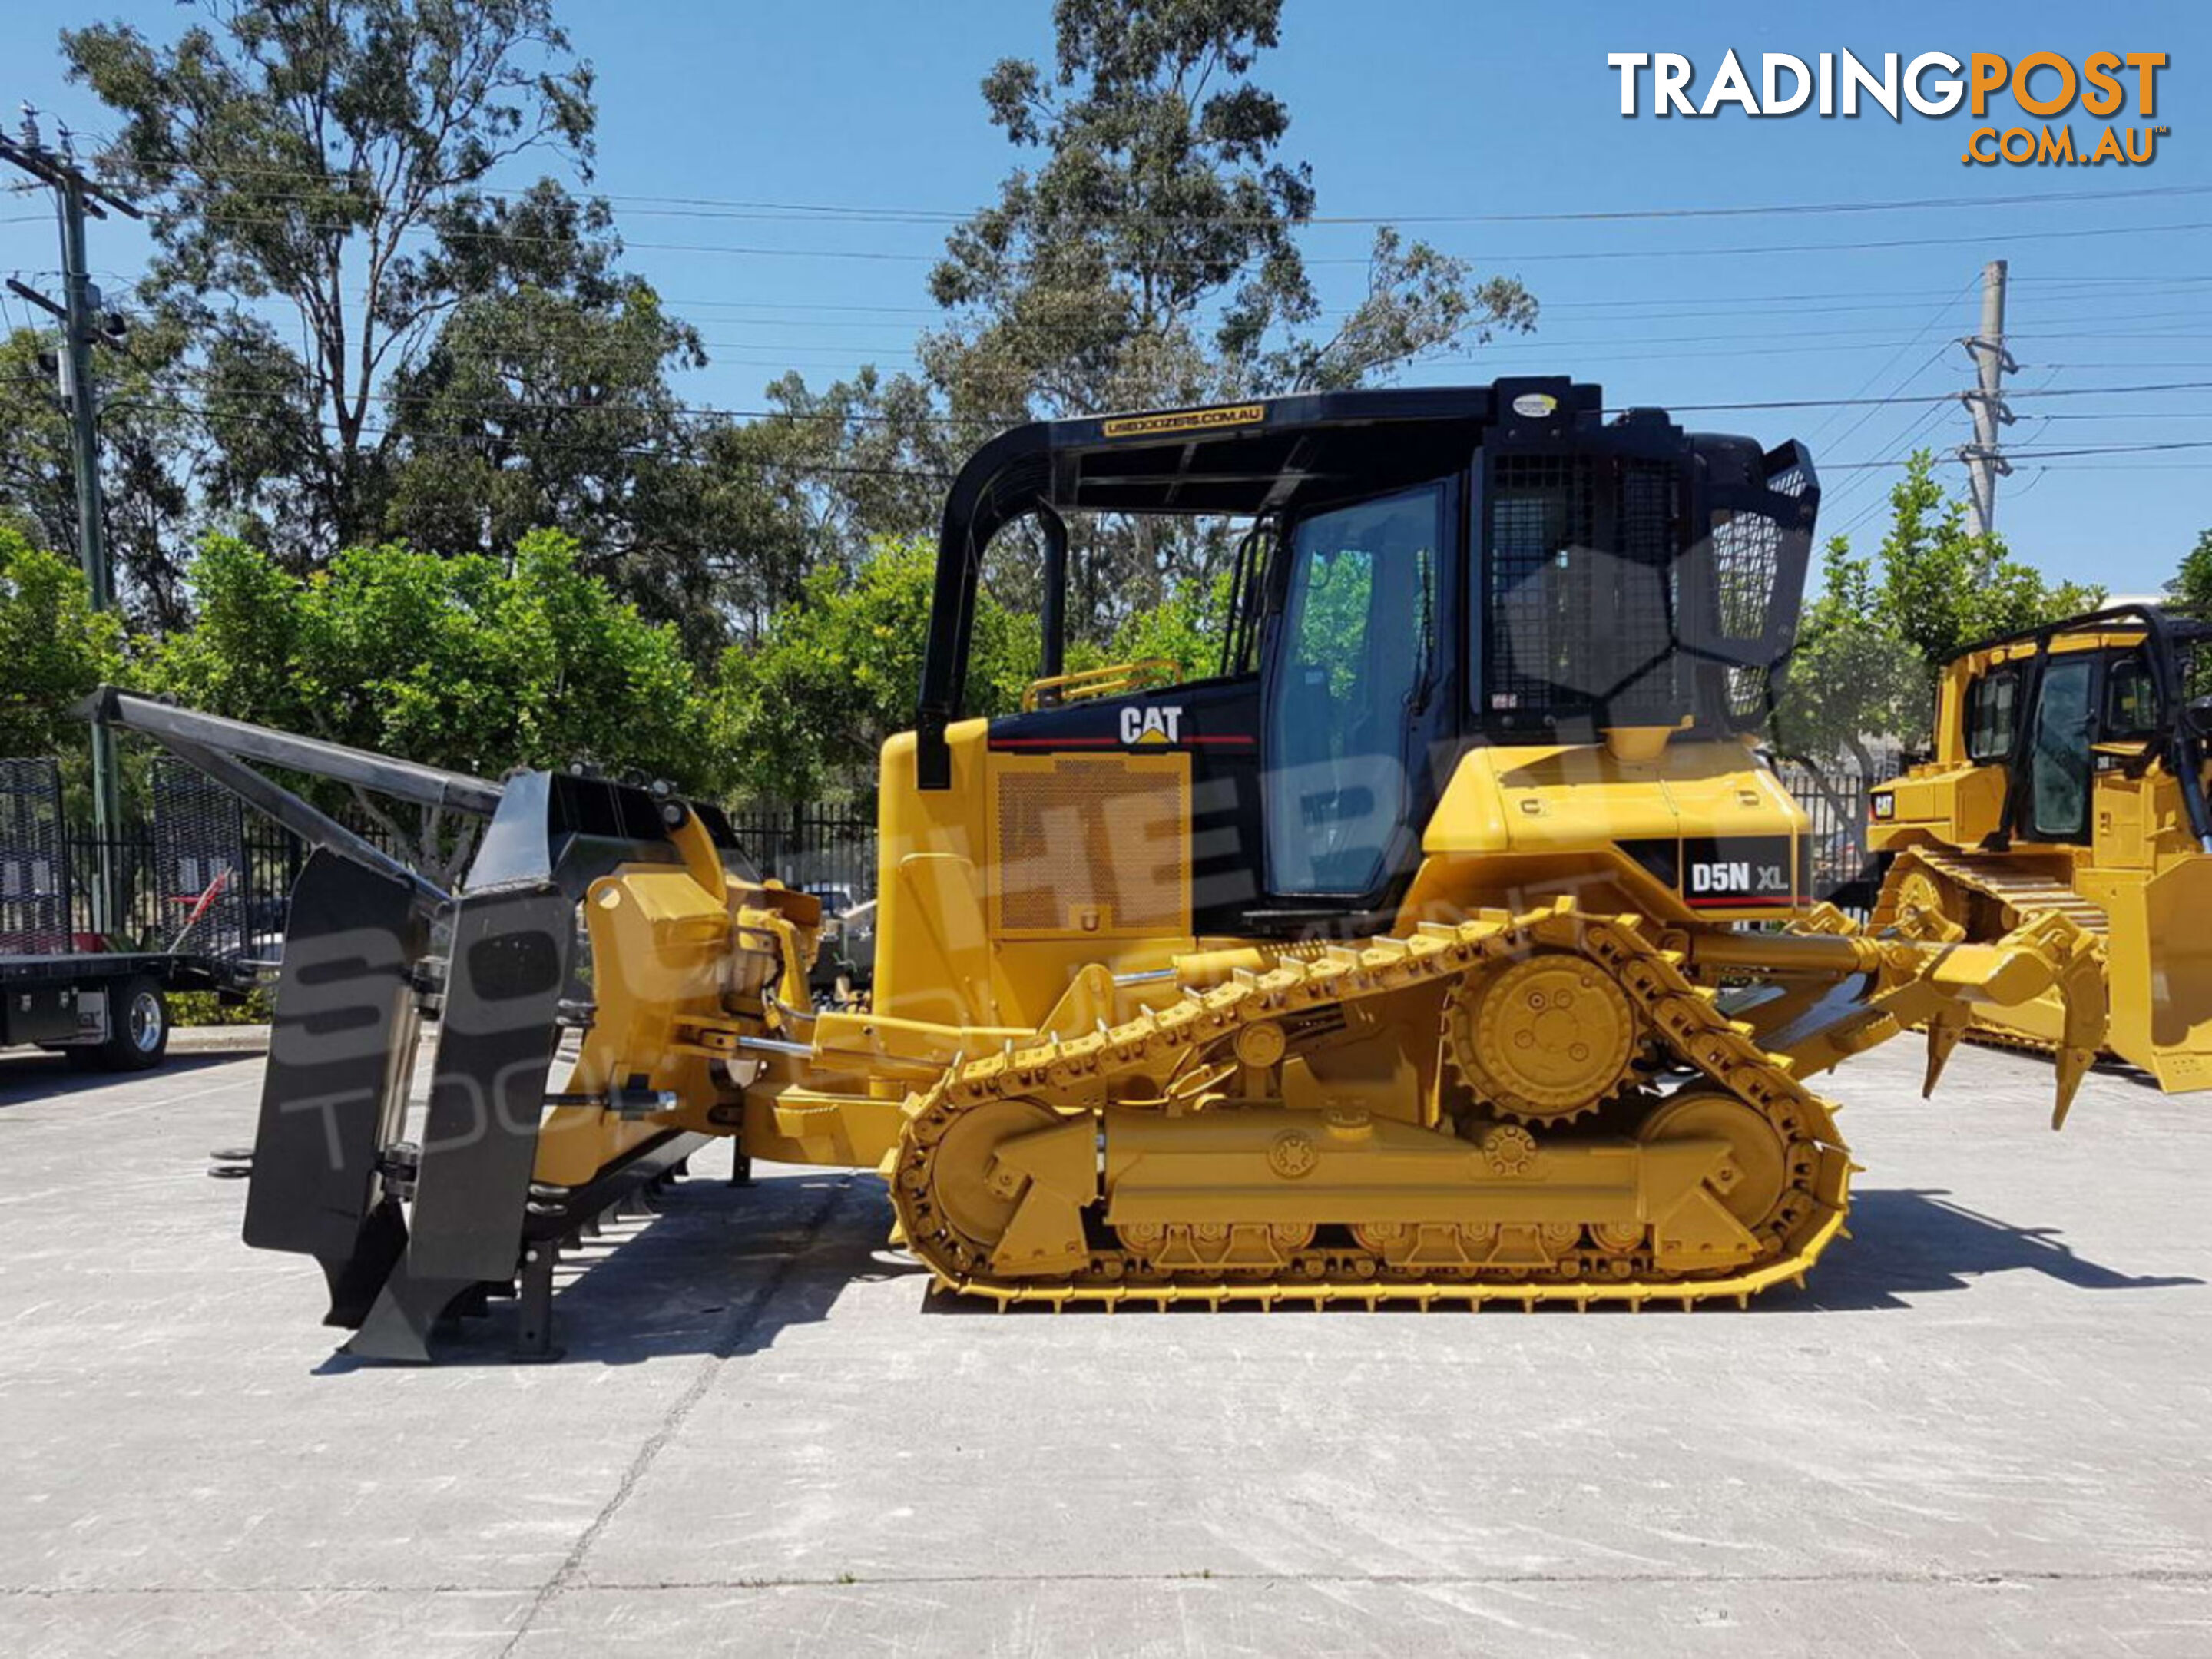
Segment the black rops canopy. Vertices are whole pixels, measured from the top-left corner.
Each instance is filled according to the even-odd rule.
[[[1048,562],[1057,568],[1065,547],[1061,511],[1248,517],[1283,512],[1333,497],[1384,493],[1463,469],[1494,428],[1519,450],[1629,446],[1679,453],[1686,438],[1661,410],[1633,410],[1607,426],[1601,388],[1559,378],[1504,379],[1486,386],[1394,388],[1304,394],[1214,406],[1036,422],[1007,430],[977,450],[953,482],[944,513],[917,720],[919,785],[926,789],[950,787],[950,760],[944,733],[959,712],[980,566],[994,536],[1013,520],[1035,514],[1046,532]],[[1047,629],[1053,631],[1060,594],[1048,592]]]

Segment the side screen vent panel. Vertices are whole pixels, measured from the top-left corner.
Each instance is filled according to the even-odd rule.
[[[1711,536],[1715,571],[1719,641],[1737,652],[1757,652],[1769,635],[1771,609],[1776,592],[1783,550],[1783,531],[1774,519],[1749,511],[1716,514]],[[1751,720],[1763,713],[1767,687],[1767,669],[1763,665],[1731,667],[1728,672],[1728,696],[1731,715],[1741,720]]]
[[[1703,439],[1714,480],[1708,491],[1705,535],[1692,561],[1705,569],[1698,585],[1710,590],[1704,603],[1685,608],[1681,632],[1718,694],[1726,721],[1738,731],[1760,728],[1779,690],[1795,635],[1820,495],[1818,482],[1803,447],[1793,443],[1761,454],[1745,440]]]
[[[1190,782],[1187,756],[994,757],[993,817],[998,865],[993,881],[994,929],[1004,937],[1187,935],[1190,923]]]

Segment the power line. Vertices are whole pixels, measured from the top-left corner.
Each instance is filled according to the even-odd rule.
[[[2057,465],[2043,465],[2032,469],[2039,472],[2062,471],[2098,471],[2114,472],[2160,471],[2212,471],[2212,461],[2191,462],[2099,463],[2090,462]]]
[[[1942,404],[1921,408],[1882,447],[1892,453],[1909,453],[1916,441],[1930,431],[1950,412]],[[1872,480],[1874,474],[1861,472],[1844,479],[1835,489],[1823,496],[1822,508],[1831,513]],[[1842,532],[1846,534],[1883,505],[1879,495]],[[1820,469],[1824,474],[1834,470],[1823,462]],[[1879,414],[1879,410],[1868,410],[1866,418]]]
[[[2087,273],[2072,275],[2053,273],[2013,277],[2014,284],[2026,283],[2038,286],[2054,284],[2127,286],[2149,283],[2184,282],[2193,283],[2212,282],[2212,276],[2196,276],[2134,274]]]
[[[2016,468],[2018,473],[2030,475],[2030,482],[2018,493],[2024,495],[2044,475],[2052,473],[2120,473],[2153,471],[2212,471],[2212,460],[2125,462],[2122,461],[2087,460],[2057,463],[2032,463]],[[1887,497],[1878,495],[1863,511],[1830,535],[1848,539],[1860,526],[1880,514],[1889,504]],[[1893,466],[1903,463],[1869,465]],[[1875,476],[1871,472],[1857,476]]]
[[[1922,246],[1956,247],[1963,239],[1954,235],[1877,240],[1657,249],[1524,252],[1483,250],[1458,256],[1486,264],[1581,262],[1617,259],[1737,258],[1808,252],[1828,254],[1871,252]],[[625,248],[646,251],[769,258],[849,258],[886,262],[938,264],[943,254],[900,254],[875,250],[801,249],[725,245],[624,241]],[[2112,228],[2087,229],[2004,233],[2007,242],[2112,236]],[[2126,227],[2130,236],[2212,229],[2212,221]],[[1307,264],[1365,266],[1373,263],[1367,256],[1327,256],[1305,258]],[[1213,260],[1171,259],[1151,262],[1161,269],[1207,270],[1220,263]],[[520,237],[494,233],[446,233],[482,240],[561,243],[565,239]],[[1029,269],[1036,261],[1016,259],[1002,262],[1010,269]]]
[[[2011,450],[2008,453],[2029,459],[2045,459],[2069,457],[2191,450],[2212,447],[2212,440],[2181,440],[2085,446],[2068,448],[2045,448],[2029,447]]]
[[[1512,340],[1483,348],[1489,351],[1546,351],[1561,346],[1571,348],[1616,344],[1716,343],[1749,341],[1797,339],[1858,339],[1878,346],[1894,337],[1888,325],[1867,325],[1832,329],[1733,330],[1724,333],[1680,335],[1632,333],[1618,335],[1552,337]],[[599,313],[596,316],[507,322],[489,329],[472,328],[470,335],[502,347],[594,337],[593,323],[614,324],[632,319]],[[2010,337],[2045,339],[2212,338],[2212,331],[2179,330],[2158,332],[2041,331]],[[1083,330],[1073,325],[1016,321],[994,325],[994,329],[1027,340],[1084,338]],[[697,343],[708,349],[774,350],[784,343],[775,338],[718,339],[702,337]],[[886,349],[879,342],[813,340],[804,349],[864,353]],[[2116,321],[2202,318],[2203,313],[2150,313],[2112,318]],[[741,319],[772,328],[846,326],[838,323],[792,324],[764,319]],[[854,325],[897,331],[901,324]],[[1925,337],[1929,325],[1904,343]],[[1635,323],[1660,320],[1656,318],[1622,319]],[[455,343],[447,339],[441,349],[453,350]]]
[[[2189,411],[2138,412],[2126,411],[2063,412],[2039,415],[2037,418],[2045,422],[2057,421],[2155,420],[2161,421],[2212,419],[2212,410]]]
[[[1950,403],[1959,401],[1960,393],[1901,398],[1794,399],[1670,405],[1669,413],[1735,411],[1854,406],[1869,403]],[[2106,387],[2057,388],[2011,394],[2015,400],[2027,398],[2164,393],[2179,391],[2212,389],[2212,380],[2192,380]],[[2126,367],[2150,368],[2157,365],[2137,364]]]
[[[1858,352],[1888,343],[1862,337],[1877,331],[1850,329],[1829,331],[1738,331],[1711,335],[1612,337],[1491,343],[1481,347],[1481,356],[1430,356],[1409,360],[1409,368],[1480,367],[1504,355],[1541,354],[1559,359],[1602,352],[1605,363],[1613,368],[1690,359]],[[912,364],[919,361],[914,351],[817,343],[816,353],[791,349],[773,356],[718,356],[713,361],[728,366],[855,371],[875,364]],[[481,364],[569,341],[594,340],[581,323],[549,328],[525,327],[465,343],[446,342],[439,349],[457,363]],[[1618,351],[1614,348],[1631,345],[1703,345],[1796,339],[1848,339],[1849,344],[1786,346],[1752,345],[1732,351]],[[699,347],[714,353],[758,351],[775,348],[775,340],[702,340]],[[2152,337],[2089,334],[2038,336],[2034,337],[2113,338],[2117,337],[2212,338],[2193,331]],[[614,342],[610,350],[665,353],[649,341],[637,343]],[[1899,384],[1899,390],[1926,371],[1947,347],[1942,346]],[[2148,368],[2197,366],[2166,362],[2105,365],[2116,368]],[[1050,340],[1057,337],[1048,330],[1032,334],[1017,329],[1022,338]],[[1900,343],[1899,355],[1929,331],[1925,325],[1918,335]],[[1869,406],[1884,406],[1891,398],[1859,399]],[[1839,401],[1823,406],[1846,407]]]
[[[1922,339],[1942,323],[1952,307],[1964,295],[1969,284],[1963,283],[1941,303],[1909,339],[1899,345],[1891,356],[1868,375],[1852,394],[1855,398],[1863,394],[1886,374]],[[1833,415],[1824,420],[1810,437],[1816,438],[1833,423]],[[1924,364],[1895,388],[1898,393],[1925,368]]]
[[[1516,262],[1583,262],[1609,259],[1734,258],[1809,252],[1834,254],[1934,246],[1954,247],[1970,239],[1955,235],[1820,243],[1794,243],[1708,247],[1531,252],[1482,251],[1461,256],[1493,264]],[[946,257],[941,253],[902,253],[877,249],[792,248],[744,245],[647,242],[622,240],[626,250],[776,258],[848,259],[886,263],[933,264]],[[448,240],[471,240],[541,246],[572,246],[579,238],[532,235],[503,229],[474,231],[411,225],[401,228],[398,235],[434,235]],[[294,229],[315,234],[349,233],[359,228],[345,222],[321,224],[289,218],[257,218],[227,215],[225,223]],[[2110,228],[2002,233],[2006,242],[2107,237],[2116,233]],[[2130,236],[2212,229],[2212,221],[2125,227]],[[1183,258],[1151,261],[1155,269],[1212,270],[1221,260]],[[1311,257],[1304,262],[1314,265],[1370,265],[1368,255]],[[1035,261],[1012,258],[1000,263],[1014,270],[1030,267]]]
[[[2212,440],[2177,441],[2057,448],[2008,448],[2008,456],[2034,461],[2068,458],[2194,450],[2212,448]],[[1871,460],[1822,464],[1820,470],[1825,472],[1891,469],[1910,465],[1916,457],[1906,455]]]
[[[876,477],[947,480],[955,475],[938,469],[908,465],[861,465],[788,460],[769,457],[745,456],[728,459],[758,469],[823,477]],[[2023,459],[2039,464],[2066,459],[2212,449],[2212,439],[2014,451]],[[458,447],[482,447],[485,441],[482,434],[411,433],[392,426],[363,426],[360,436],[404,438],[406,441]],[[1822,472],[1892,470],[1909,465],[1914,458],[1910,455],[1870,460],[1823,464]],[[214,410],[182,403],[144,405],[167,413],[207,421],[216,418]],[[583,453],[603,453],[605,447],[540,438],[532,447]],[[646,445],[617,446],[617,453],[637,455],[660,455],[665,452]],[[325,421],[316,423],[327,431],[339,431],[337,422]]]
[[[895,416],[866,412],[793,410],[680,404],[653,410],[629,410],[603,402],[547,399],[453,400],[434,394],[418,395],[371,392],[367,401],[386,406],[438,405],[488,408],[517,414],[572,412],[667,416],[689,420],[810,421],[843,423],[897,423],[975,426],[980,422],[945,415]],[[1905,398],[1768,400],[1753,402],[1668,405],[1669,414],[1905,405],[1945,405],[1960,402],[1962,393],[1946,393]],[[2179,391],[2212,390],[2212,380],[2146,385],[2049,389],[2010,394],[2015,399],[2057,397],[2162,394]],[[280,398],[291,396],[295,389],[270,386],[226,388],[204,383],[179,386],[155,385],[149,389],[166,395],[208,393],[211,389],[236,395]]]
[[[1632,345],[1722,343],[1802,338],[1855,340],[1880,336],[1884,331],[1873,326],[1831,330],[1735,331],[1722,334],[1598,336],[1513,340],[1485,345],[1484,353],[1556,353]],[[474,333],[465,340],[445,339],[438,349],[461,362],[483,362],[503,353],[575,340],[599,341],[588,319],[566,319],[550,323],[525,321]],[[910,361],[914,356],[867,342],[816,342],[772,359],[726,359],[723,361],[788,363],[795,367],[834,367],[880,358]],[[774,338],[701,338],[696,343],[713,352],[775,350],[783,343]],[[1065,337],[1052,325],[1016,325],[1008,331],[1024,339],[1049,341]],[[609,342],[611,350],[642,350],[653,347],[652,340]],[[2124,333],[2100,335],[2086,331],[2076,334],[2051,334],[2034,337],[2053,338],[2135,337]],[[2188,330],[2155,336],[2161,338],[2212,338]],[[1425,360],[1431,362],[1480,363],[1486,356]],[[836,355],[808,358],[799,354],[806,349]],[[1914,338],[1925,337],[1933,319]],[[1887,343],[1876,337],[1869,344]]]
[[[786,471],[806,476],[897,477],[949,482],[957,475],[947,471],[918,466],[879,466],[790,460],[775,457],[740,456],[724,459],[763,471]],[[363,425],[356,434],[364,437],[400,437],[409,442],[453,448],[483,448],[486,441],[483,434],[411,433],[395,427]],[[604,455],[611,449],[616,453],[636,457],[665,457],[665,452],[654,447],[637,444],[605,446],[533,435],[527,448]],[[183,403],[159,404],[140,399],[137,406],[207,423],[219,418],[215,410]],[[313,423],[325,432],[336,434],[343,430],[335,421],[319,420]]]
[[[1685,300],[1552,301],[1542,303],[1540,314],[1554,323],[1618,322],[1628,325],[1736,314],[1747,305],[1788,304],[1793,314],[1835,314],[1896,310],[1913,298],[1925,298],[1936,289],[1887,290],[1901,297],[1894,302],[1866,302],[1826,306],[1800,306],[1797,295],[1787,294],[1714,295],[1705,303]],[[657,295],[655,298],[676,317],[677,308],[815,313],[951,319],[944,308],[930,306],[841,305],[775,301],[738,301]],[[825,329],[848,326],[844,322],[778,316],[740,319],[785,329]],[[2159,320],[2194,319],[2198,312],[2100,313],[2104,320]],[[1555,318],[1557,312],[1608,310],[1668,305],[1676,308],[1591,319]],[[2111,278],[2150,285],[2155,289],[2186,290],[2212,277]],[[1033,337],[1079,332],[1078,325],[1031,322],[1019,325]],[[2035,337],[2062,338],[2123,337],[2178,337],[2162,334],[2141,336],[2094,333],[2071,335],[2048,333]],[[711,340],[702,343],[714,349],[745,349],[770,343]],[[1352,316],[1358,307],[1324,307],[1316,315],[1327,318]],[[1842,298],[1882,290],[1847,290],[1811,298]],[[356,306],[366,302],[366,294],[347,289],[343,296]],[[881,324],[854,324],[858,327],[902,328],[906,325],[888,321]],[[1726,337],[1689,337],[1740,338],[1780,337],[1737,332]],[[1121,308],[1119,300],[1102,301],[1101,310]],[[123,273],[106,273],[121,283],[132,280]],[[2053,296],[2087,301],[2091,295]],[[1826,331],[1839,338],[1843,331]]]
[[[1703,295],[1699,301],[1640,298],[1603,300],[1542,301],[1542,311],[1613,309],[1662,304],[1700,306],[1718,312],[1753,304],[1785,305],[1796,310],[1803,301],[1890,299],[1895,303],[1822,307],[1833,310],[1898,309],[1912,301],[1949,296],[1961,291],[1919,288],[1893,289],[1856,289],[1807,294],[1778,293]],[[945,308],[933,305],[869,305],[660,295],[662,304],[686,308],[761,309],[807,313],[852,313],[931,316],[943,316]],[[2107,282],[2185,289],[2212,283],[2212,276],[2172,276],[2104,278],[2041,278],[2054,283]],[[1354,307],[1324,307],[1319,315],[1348,315]],[[2063,299],[2089,298],[2085,295],[2053,296]]]
[[[1834,442],[1839,446],[1856,434],[1882,409],[1899,404],[1905,389],[1917,380],[1942,357],[1949,343],[1938,345],[1930,355],[1898,382],[1887,397],[1867,401],[1863,413],[1835,436]],[[1815,430],[1823,430],[1828,423]]]
[[[1798,217],[1920,210],[2033,206],[2100,205],[2119,200],[2197,196],[2212,193],[2212,185],[2185,185],[2133,187],[2101,191],[2039,191],[1829,202],[1516,213],[1313,214],[1294,222],[1299,225],[1369,227],[1401,225],[1607,222],[1778,216]],[[962,223],[992,204],[966,209],[930,209],[908,204],[882,206],[605,192],[594,195],[610,204],[629,203],[659,216],[818,217],[842,222]],[[1057,216],[1048,223],[1179,224],[1188,222],[1273,225],[1283,222],[1278,215],[1207,216],[1119,213]],[[360,174],[297,168],[243,166],[221,168],[222,173],[269,177],[303,183],[352,184],[362,182]],[[529,199],[532,191],[453,180],[447,189],[490,200]],[[212,170],[199,162],[132,162],[140,170],[210,176]]]

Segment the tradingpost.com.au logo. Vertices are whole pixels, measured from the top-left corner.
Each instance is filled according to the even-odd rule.
[[[1731,49],[1709,79],[1702,82],[1690,57],[1672,52],[1613,52],[1606,61],[1618,73],[1621,115],[1713,117],[1732,109],[1756,118],[1808,114],[1847,119],[1877,112],[1901,122],[1908,112],[1941,119],[1964,107],[1980,125],[1969,134],[1961,160],[1968,165],[2146,165],[2170,129],[2148,124],[2156,112],[2157,78],[2169,61],[2163,52],[2097,52],[2077,58],[2042,52],[2012,59],[1998,54],[1884,53],[1877,64],[1847,52],[1800,56],[1771,52],[1759,58],[1757,81]],[[2081,135],[2060,118],[2077,111],[2106,124]]]

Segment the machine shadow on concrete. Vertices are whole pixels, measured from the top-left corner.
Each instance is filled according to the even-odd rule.
[[[615,1220],[564,1265],[555,1306],[562,1364],[623,1365],[687,1354],[737,1357],[769,1348],[784,1328],[819,1322],[852,1285],[908,1279],[915,1317],[1000,1316],[989,1304],[933,1291],[923,1269],[886,1247],[891,1211],[881,1182],[870,1176],[766,1173],[750,1188],[733,1190],[714,1173],[693,1176],[662,1195],[659,1213]],[[1972,1290],[1981,1277],[2020,1270],[2041,1273],[2077,1291],[2139,1291],[2201,1285],[2198,1278],[2136,1274],[2077,1255],[2056,1229],[2019,1225],[1972,1212],[1939,1189],[1874,1189],[1855,1194],[1852,1238],[1831,1248],[1802,1291],[1785,1287],[1753,1300],[1753,1315],[1900,1310],[1922,1294]],[[493,1302],[486,1316],[456,1321],[437,1346],[442,1365],[511,1364],[514,1304]],[[1288,1308],[1270,1315],[1244,1305],[1224,1310],[1224,1316],[1296,1318],[1317,1315]],[[340,1376],[374,1363],[333,1354],[319,1373]],[[1195,1307],[1122,1316],[1146,1320],[1200,1312]],[[1321,1310],[1325,1316],[1368,1315],[1350,1304]],[[1014,1316],[1040,1316],[1050,1311],[1042,1306],[1012,1309]],[[1683,1316],[1662,1304],[1644,1317]],[[1101,1310],[1070,1309],[1067,1317],[1100,1317]],[[1384,1308],[1389,1316],[1419,1316],[1413,1308]],[[1625,1309],[1595,1309],[1594,1314],[1625,1317]],[[1703,1318],[1747,1316],[1705,1310]]]
[[[1754,1310],[1839,1310],[1902,1307],[1905,1296],[1968,1289],[1978,1277],[2015,1270],[2033,1271],[2081,1291],[2144,1290],[2198,1285],[2205,1281],[2189,1276],[2135,1275],[2082,1258],[2063,1243],[2059,1229],[2015,1225],[1958,1204],[1942,1189],[1862,1189],[1855,1193],[1850,1222],[1853,1238],[1832,1247],[1810,1277],[1807,1291],[1776,1292],[1753,1304]]]
[[[33,1051],[0,1054],[0,1111],[72,1096],[94,1094],[114,1089],[119,1081],[131,1081],[112,1072],[76,1072],[61,1054]],[[144,1074],[143,1082],[155,1088],[173,1085],[180,1090],[186,1086],[182,1081],[194,1073],[210,1070],[239,1060],[236,1053],[212,1052],[198,1054],[171,1054],[158,1073]]]
[[[717,1171],[682,1180],[658,1196],[658,1213],[628,1214],[605,1223],[561,1259],[553,1306],[557,1364],[623,1365],[686,1354],[736,1357],[768,1348],[784,1328],[818,1322],[848,1286],[889,1279],[925,1277],[922,1267],[886,1249],[890,1206],[879,1181],[857,1175],[811,1171],[764,1176],[745,1188],[731,1188]],[[513,1301],[493,1300],[483,1316],[448,1321],[433,1348],[439,1365],[512,1365],[517,1313]],[[385,1364],[337,1353],[318,1366],[319,1374],[337,1376]]]

